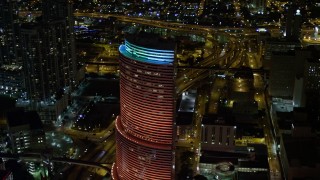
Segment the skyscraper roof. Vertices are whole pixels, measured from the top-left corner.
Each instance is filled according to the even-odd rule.
[[[147,47],[152,49],[167,50],[174,50],[175,48],[175,42],[171,39],[166,39],[155,34],[142,32],[138,34],[129,34],[126,36],[126,40],[133,44],[140,46]]]

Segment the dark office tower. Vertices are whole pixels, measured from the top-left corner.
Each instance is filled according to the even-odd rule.
[[[285,36],[290,39],[299,39],[301,34],[302,18],[301,11],[297,5],[295,4],[291,4],[288,9],[286,15],[286,23]]]
[[[20,27],[19,23],[18,16],[17,0],[1,0],[0,3],[0,89],[1,93],[3,93],[14,96],[18,94],[15,93],[21,93],[23,86],[22,62],[19,53],[19,37]]]
[[[42,50],[44,45],[42,39],[42,29],[40,24],[29,23],[21,25],[21,39],[22,55],[22,59],[24,59],[24,65],[23,63],[25,77],[26,89],[27,94],[29,99],[36,102],[46,99],[52,92],[50,93],[51,90],[46,86],[48,79],[46,78],[47,72],[46,68],[43,64],[43,60],[45,55]]]
[[[46,21],[50,22],[52,20],[61,19],[65,19],[69,13],[68,13],[71,3],[70,5],[69,0],[43,0],[42,3],[42,7],[43,17]]]
[[[43,43],[46,48],[45,53],[44,61],[48,61],[49,68],[48,71],[52,74],[48,76],[49,83],[54,87],[50,88],[61,87],[67,87],[72,88],[75,84],[76,65],[75,58],[75,51],[74,26],[73,11],[72,4],[70,0],[43,0],[42,5],[42,13],[43,17],[42,22],[44,32],[43,39]]]
[[[112,172],[113,179],[127,180],[154,179],[162,179],[168,180],[173,179],[174,167],[173,139],[174,119],[174,91],[175,87],[174,80],[174,68],[175,44],[146,34],[138,36],[131,36],[127,37],[124,45],[121,45],[119,49],[120,53],[120,115],[116,121],[116,162],[113,167]]]
[[[21,61],[19,60],[18,59],[18,51],[19,45],[18,47],[19,37],[19,24],[18,15],[17,0],[1,0],[0,3],[0,65],[7,64],[5,65],[13,64],[17,65],[21,65]]]
[[[73,29],[72,6],[67,0],[44,0],[43,5],[42,18],[36,23],[31,23],[23,24],[21,32],[22,55],[24,62],[24,71],[27,76],[25,78],[27,94],[28,99],[31,101],[31,110],[37,110],[45,124],[54,121],[61,112],[67,105],[67,96],[73,88],[75,84],[75,76],[76,70],[75,53]]]

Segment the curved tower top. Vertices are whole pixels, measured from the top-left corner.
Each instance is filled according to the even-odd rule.
[[[173,64],[175,51],[175,43],[172,41],[167,39],[157,38],[149,34],[141,34],[143,35],[135,36],[131,35],[126,37],[125,44],[120,46],[119,48],[120,54],[121,54],[131,59],[132,59],[143,62],[153,64]]]

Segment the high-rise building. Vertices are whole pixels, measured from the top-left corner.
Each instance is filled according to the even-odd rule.
[[[24,87],[24,82],[22,66],[19,66],[11,64],[11,65],[4,64],[0,66],[0,92],[1,92],[5,94],[9,94],[16,97],[18,95],[23,91]]]
[[[302,18],[301,11],[296,4],[291,4],[287,11],[286,16],[286,23],[285,32],[284,36],[288,38],[295,39],[300,39],[302,22]]]
[[[305,62],[304,75],[306,79],[306,82],[305,87],[307,92],[319,92],[320,88],[320,48],[316,46],[308,46],[307,51],[311,52],[310,53],[310,56],[307,57]]]
[[[23,24],[21,30],[21,46],[23,50],[22,57],[24,61],[23,69],[25,74],[29,74],[26,77],[25,75],[26,89],[28,95],[28,99],[37,100],[39,101],[45,97],[47,93],[45,91],[44,84],[47,81],[44,79],[46,71],[42,67],[42,60],[44,55],[42,53],[41,48],[44,46],[41,37],[41,25],[37,24],[29,24]]]
[[[73,27],[72,4],[66,0],[44,0],[43,2],[42,19],[36,23],[29,23],[21,25],[21,40],[23,64],[24,73],[29,75],[25,77],[27,97],[31,103],[30,109],[38,111],[42,120],[46,123],[50,123],[50,121],[54,121],[61,112],[67,105],[66,100],[68,95],[76,84],[75,79],[76,73],[75,50]]]
[[[113,167],[112,174],[114,179],[132,180],[139,179],[173,179],[175,170],[174,165],[174,143],[173,139],[174,135],[175,83],[174,61],[175,57],[175,43],[145,34],[137,36],[128,36],[125,41],[125,44],[120,46],[120,115],[116,121],[116,162]]]
[[[75,49],[73,29],[73,25],[72,4],[65,0],[44,0],[43,3],[43,13],[41,39],[42,37],[42,65],[47,75],[45,75],[46,86],[47,90],[59,91],[62,88],[72,88],[75,82],[74,81],[76,68],[75,55]],[[48,98],[48,95],[43,98]],[[52,92],[49,96],[53,94]]]
[[[19,38],[19,22],[18,13],[17,0],[2,0],[4,1],[0,1],[0,65],[4,64],[9,65],[13,64],[17,65],[21,65],[21,60],[19,60],[18,55],[19,44],[18,46]]]
[[[6,131],[8,135],[8,144],[9,144],[8,148],[9,152],[14,153],[38,152],[42,152],[46,147],[46,140],[45,135],[41,121],[38,113],[34,111],[30,111],[26,112],[19,108],[12,110],[7,113],[7,129]],[[29,172],[35,172],[36,163],[28,161],[26,162]]]
[[[293,93],[295,76],[295,52],[293,51],[289,51],[287,52],[274,52],[272,55],[272,59],[270,73],[269,89],[269,93],[272,97],[276,97],[289,98],[293,97]]]
[[[20,39],[19,37],[20,27],[19,21],[18,14],[17,0],[5,0],[0,2],[0,90],[2,93],[9,94],[14,96],[19,93],[23,90],[23,80],[22,61],[20,55],[20,47],[19,43]]]
[[[319,59],[308,59],[307,61],[306,74],[307,82],[306,87],[308,91],[319,91],[320,87],[320,64]]]
[[[300,47],[301,47],[301,45],[300,41],[296,40],[292,40],[292,39],[289,40],[285,39],[271,38],[266,41],[264,56],[263,63],[264,70],[265,69],[270,70],[272,63],[272,54],[275,52],[284,52],[291,51],[295,50],[295,48]]]
[[[65,57],[62,63],[64,64],[62,66],[64,70],[60,75],[64,78],[62,74],[64,73],[67,76],[69,76],[67,84],[68,84],[72,87],[78,82],[75,82],[76,70],[76,65],[75,42],[74,25],[73,6],[72,1],[68,0],[43,0],[42,5],[43,18],[43,22],[46,27],[46,36],[48,41],[52,41],[55,37],[57,44],[53,44],[51,45],[60,47],[62,45],[61,51],[63,51]],[[60,54],[59,51],[56,53]]]
[[[37,112],[33,111],[24,112],[24,111],[18,108],[7,113],[7,131],[10,138],[11,153],[21,153],[26,151],[30,151],[41,150],[45,149],[45,135],[40,118]]]

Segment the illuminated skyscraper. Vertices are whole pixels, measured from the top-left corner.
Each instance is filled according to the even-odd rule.
[[[125,44],[120,46],[120,104],[120,115],[116,121],[116,162],[113,167],[113,171],[112,175],[114,179],[132,180],[139,179],[167,179],[165,180],[173,179],[174,171],[174,149],[173,145],[175,97],[174,70],[175,43],[171,42],[147,35],[141,35],[136,37],[130,36],[126,38]]]

